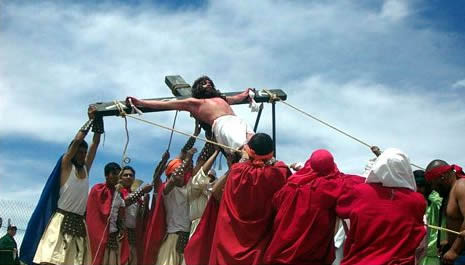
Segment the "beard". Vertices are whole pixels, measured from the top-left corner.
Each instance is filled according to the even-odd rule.
[[[207,89],[201,88],[198,95],[198,98],[202,98],[203,99],[207,98],[222,97],[222,94],[217,90],[213,88]]]

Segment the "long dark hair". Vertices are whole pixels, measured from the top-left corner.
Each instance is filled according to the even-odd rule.
[[[207,76],[202,76],[197,79],[194,82],[192,86],[192,97],[200,99],[210,98],[219,97],[225,100],[227,100],[226,99],[219,90],[217,90],[213,81]],[[206,80],[210,81],[211,85],[212,85],[213,91],[205,91],[202,86],[203,84]]]

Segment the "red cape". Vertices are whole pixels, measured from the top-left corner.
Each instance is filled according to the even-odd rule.
[[[337,203],[336,212],[343,219],[350,219],[350,226],[344,248],[344,256],[341,265],[356,264],[415,264],[415,252],[426,232],[423,221],[426,205],[425,200],[421,194],[405,188],[394,188],[384,187],[379,184],[368,184],[362,183],[341,195]]]
[[[163,198],[163,192],[165,185],[164,183],[159,187],[156,200],[152,200],[152,206],[149,213],[149,218],[148,220],[145,240],[145,247],[142,262],[145,265],[156,264],[159,249],[163,241],[166,234],[166,215],[164,203]]]
[[[271,235],[271,231],[273,220],[273,211],[271,205],[271,201],[274,194],[277,191],[286,183],[287,177],[291,175],[289,168],[282,162],[278,161],[274,166],[255,167],[249,160],[245,162],[234,164],[231,168],[224,190],[219,210],[209,263],[213,265],[220,264],[263,264],[263,255],[267,244]]]
[[[273,236],[266,251],[264,259],[265,263],[270,264],[332,264],[335,257],[334,234],[337,217],[335,211],[336,203],[343,190],[344,186],[352,182],[363,183],[364,179],[357,176],[344,175],[336,169],[327,176],[317,176],[309,172],[303,174],[298,172],[289,178],[288,183],[279,191],[275,194],[272,204],[276,214],[273,225]]]
[[[115,191],[114,188],[110,188],[104,183],[100,183],[93,186],[89,194],[86,213],[86,221],[88,229],[89,240],[92,252],[93,265],[100,265],[103,261],[104,251],[108,240],[109,228],[107,225],[113,199],[113,195]],[[121,257],[121,264],[127,264],[129,257],[129,247],[126,235],[122,238]],[[99,249],[99,244],[101,245]]]
[[[196,230],[192,236],[189,240],[187,245],[184,251],[184,258],[187,265],[203,265],[208,264],[211,251],[211,248],[214,236],[216,223],[219,209],[219,202],[212,196],[208,201],[206,207],[199,223]]]

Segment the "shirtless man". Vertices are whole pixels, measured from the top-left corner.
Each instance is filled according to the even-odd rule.
[[[155,109],[167,109],[174,110],[189,111],[191,115],[201,122],[204,129],[208,133],[211,129],[218,143],[237,149],[241,148],[254,134],[252,128],[242,119],[236,116],[230,105],[244,101],[249,95],[249,88],[237,95],[228,97],[223,96],[220,91],[216,90],[214,83],[208,76],[202,76],[194,82],[192,90],[192,97],[180,100],[163,101],[157,100],[142,100],[132,97],[127,97],[127,103],[130,99],[134,105]],[[225,150],[226,152],[231,153],[231,150]]]
[[[454,165],[450,165],[446,162],[442,160],[434,160],[429,163],[426,169],[425,176],[426,180],[432,184],[433,189],[438,190],[441,196],[447,204],[446,212],[447,224],[447,228],[456,231],[460,231],[465,230],[465,179],[465,175],[460,167]],[[463,255],[463,252],[465,243],[464,238],[448,233],[448,240],[450,247],[442,258],[444,263],[448,264],[452,264],[456,261],[458,257]]]

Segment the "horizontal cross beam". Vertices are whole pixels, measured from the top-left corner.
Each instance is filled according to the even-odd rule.
[[[119,111],[117,105],[116,107],[115,102],[97,102],[92,105],[95,105],[97,110],[96,115],[99,116],[115,116],[119,115]],[[270,96],[266,92],[258,89],[254,99],[258,103],[266,102],[270,102]],[[279,99],[283,101],[287,99],[287,94],[283,90],[279,89],[273,89],[268,91],[276,95]],[[173,97],[153,98],[153,100],[161,100],[165,101],[178,100],[188,98],[187,96],[180,96],[178,97]],[[170,109],[157,110],[143,107],[140,108],[140,110],[145,113],[152,112],[170,111]],[[117,101],[123,105],[124,105],[123,109],[127,114],[133,112],[131,107],[126,105],[125,101]],[[237,95],[243,92],[231,92],[229,93],[223,93],[225,97]],[[244,101],[234,104],[248,104],[248,100],[246,98]]]

